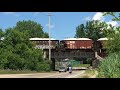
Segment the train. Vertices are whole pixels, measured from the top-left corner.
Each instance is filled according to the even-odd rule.
[[[91,39],[87,38],[68,38],[61,40],[57,40],[53,38],[50,38],[51,43],[50,41],[51,44],[50,47],[51,45],[51,49],[61,48],[70,49],[92,49],[93,45],[93,41]],[[43,49],[49,49],[49,38],[30,38],[30,41],[32,41],[36,43],[36,48]],[[99,45],[100,43],[103,47],[105,45],[103,45],[106,40],[109,40],[105,38],[100,38],[102,39],[98,39]],[[104,48],[106,48],[105,46]]]
[[[49,38],[30,38],[29,40],[35,43],[36,44],[35,48],[42,49],[49,49]],[[53,39],[55,38],[50,38],[51,44],[51,49],[55,49],[56,45],[60,44],[59,43],[59,40]]]
[[[68,38],[61,40],[57,40],[53,38],[50,38],[51,43],[50,47],[51,45],[51,50],[55,52],[61,50],[66,51],[64,52],[71,51],[79,50],[83,51],[82,50],[87,52],[92,51],[93,47],[93,41],[91,39],[87,38]],[[40,49],[42,49],[48,51],[49,47],[49,38],[30,38],[30,41],[34,42],[36,44],[35,48]],[[97,40],[98,44],[101,44],[98,46],[101,46],[99,51],[98,52],[99,56],[104,57],[106,57],[107,56],[106,49],[107,44],[108,40],[107,38],[101,38]]]
[[[63,40],[60,42],[65,42],[66,46],[65,48],[68,49],[91,49],[93,45],[93,41],[91,39],[87,38],[68,38]]]
[[[68,38],[61,40],[57,40],[53,38],[50,38],[51,43],[50,41],[51,50],[52,49],[56,49],[56,47],[60,48],[61,46],[61,48],[70,49],[92,49],[93,45],[93,41],[91,39],[87,38]],[[36,47],[34,48],[43,49],[49,49],[49,38],[30,38],[29,40],[35,43],[36,45]],[[97,40],[99,45],[100,43],[102,47],[100,48],[106,49],[107,48],[108,40],[107,38],[101,38]],[[3,40],[5,38],[1,38],[0,40]]]
[[[51,43],[51,49],[55,49],[58,45],[59,48],[61,46],[62,48],[62,44],[64,48],[65,47],[67,49],[91,49],[92,47],[92,43],[93,43],[91,39],[85,38],[69,38],[62,40],[57,40],[52,38],[50,39]],[[30,41],[32,41],[36,43],[36,48],[43,49],[48,49],[49,47],[49,38],[30,38]]]

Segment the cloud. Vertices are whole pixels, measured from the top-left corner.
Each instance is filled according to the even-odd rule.
[[[120,25],[115,21],[110,21],[105,23],[109,24],[107,25],[111,25],[110,24],[115,27],[118,27]],[[107,27],[109,28],[109,26]]]
[[[8,15],[12,15],[17,17],[21,16],[15,12],[2,12],[3,14]]]
[[[104,21],[105,19],[102,12],[98,12],[93,16],[92,20],[95,20]]]
[[[90,21],[91,20],[91,16],[90,18],[89,16],[85,18],[86,21]]]

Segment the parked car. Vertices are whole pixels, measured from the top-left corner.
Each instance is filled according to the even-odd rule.
[[[66,72],[67,71],[67,67],[62,66],[59,68],[59,72]]]

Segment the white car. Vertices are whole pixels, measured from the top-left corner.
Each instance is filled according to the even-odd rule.
[[[59,70],[59,72],[66,72],[67,70],[67,68],[65,67],[60,67]]]

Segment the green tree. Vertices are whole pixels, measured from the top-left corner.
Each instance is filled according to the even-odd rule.
[[[85,32],[84,24],[82,24],[76,27],[76,33],[75,38],[85,38],[86,37]]]
[[[120,12],[103,12],[103,16],[109,15],[113,16],[113,19],[111,20],[116,21],[120,21]]]
[[[1,28],[0,30],[0,39],[5,36],[3,35],[5,34],[2,30]]]
[[[46,63],[43,62],[45,62],[43,59],[43,55],[42,50],[38,49],[36,49],[34,48],[35,44],[31,42],[30,42],[29,38],[29,34],[26,32],[21,32],[15,28],[9,28],[8,30],[7,28],[4,39],[1,44],[0,42],[0,47],[3,47],[1,48],[0,49],[0,69],[6,69],[19,70],[17,69],[22,70],[27,70],[25,69],[32,70],[40,71],[44,69],[41,67],[40,66],[41,63],[43,63],[45,64],[43,65],[47,65],[45,70],[50,70],[50,64]],[[49,61],[45,61],[47,62]]]
[[[107,47],[107,51],[108,53],[112,53],[119,52],[120,50],[120,27],[116,27],[118,28],[115,28],[114,32],[113,30],[112,33],[109,33],[108,38],[109,39]]]
[[[106,32],[107,32],[107,36],[109,40],[108,40],[107,44],[108,43],[107,45],[108,57],[105,58],[100,64],[98,68],[98,77],[109,78],[119,78],[120,76],[120,59],[119,61],[120,55],[120,51],[119,53],[120,49],[120,27],[113,27],[111,24],[110,27]],[[113,19],[111,20],[116,21],[120,21],[120,13],[112,12],[103,12],[104,16],[108,15],[112,15],[113,17]]]
[[[15,25],[15,29],[19,30],[21,32],[27,32],[28,35],[29,33],[29,38],[35,38],[36,37],[43,38],[45,38],[43,37],[48,38],[48,34],[47,33],[43,31],[43,26],[42,28],[41,24],[38,23],[30,20],[26,21],[22,20],[24,21],[21,21],[17,22],[16,27]]]
[[[120,44],[119,40],[120,42],[120,26],[118,27],[113,27],[111,24],[109,30],[108,28],[108,32],[107,36],[109,39],[108,46],[107,47],[107,51],[110,53],[114,53],[119,51],[120,49],[119,50]],[[113,19],[111,20],[116,21],[120,21],[120,12],[103,12],[103,16],[105,16],[109,15],[113,16]]]
[[[100,45],[100,43],[99,45],[97,40],[100,38],[106,37],[106,35],[105,30],[106,30],[108,25],[104,22],[99,22],[98,20],[94,21],[95,20],[87,22],[86,23],[85,30],[86,28],[85,32],[86,30],[86,37],[92,39],[93,43],[93,49],[95,52],[95,57],[97,57],[97,51],[101,48]]]

